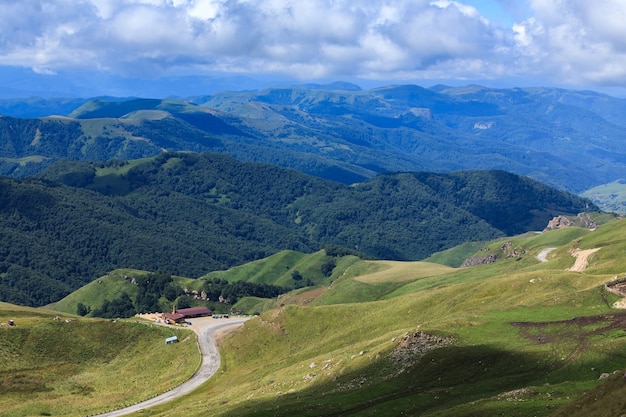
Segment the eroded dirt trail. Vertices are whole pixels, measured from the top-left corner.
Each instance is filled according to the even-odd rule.
[[[592,249],[582,250],[577,250],[572,253],[572,256],[576,257],[575,264],[568,270],[575,272],[584,272],[588,265],[588,260],[591,255],[596,252],[600,250],[600,248],[596,248]]]

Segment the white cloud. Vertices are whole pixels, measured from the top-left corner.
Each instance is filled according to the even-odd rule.
[[[461,13],[466,16],[473,19],[478,19],[487,25],[488,20],[482,16],[478,10],[474,7],[470,5],[466,5],[457,1],[443,0],[437,0],[431,2],[431,4],[439,7],[445,9],[452,7],[456,9]]]
[[[535,16],[515,26],[516,39],[520,48],[516,51],[524,61],[540,64],[536,71],[552,74],[556,80],[564,80],[573,84],[626,86],[626,27],[623,23],[626,18],[626,9],[622,0],[604,0],[591,2],[587,0],[529,0]]]
[[[622,0],[526,0],[526,8],[532,15],[508,28],[491,24],[469,0],[204,0],[5,0],[0,3],[0,65],[27,66],[46,73],[64,69],[105,69],[114,73],[153,76],[180,68],[245,72],[272,72],[305,78],[322,77],[365,77],[381,79],[484,79],[511,76],[519,78],[534,76],[575,83],[618,85],[626,83],[626,10]],[[522,1],[492,0],[508,6]]]

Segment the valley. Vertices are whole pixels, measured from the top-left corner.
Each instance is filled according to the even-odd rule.
[[[39,177],[22,179],[0,178],[0,195],[5,203],[0,208],[0,253],[6,255],[0,265],[0,296],[3,300],[34,306],[46,305],[57,301],[89,282],[116,269],[124,268],[148,271],[166,271],[170,274],[195,278],[266,257],[284,250],[312,253],[331,246],[342,248],[342,252],[365,259],[418,260],[466,242],[480,242],[503,236],[543,229],[553,217],[596,211],[595,217],[609,219],[612,215],[600,215],[597,208],[587,200],[527,178],[501,171],[461,171],[447,174],[421,173],[382,174],[368,181],[350,186],[309,176],[296,171],[263,164],[245,163],[224,155],[168,152],[158,156],[130,162],[110,161],[105,163],[62,161],[52,166]],[[292,275],[284,275],[283,287],[325,282],[329,269],[320,269],[296,283]]]
[[[626,410],[626,332],[621,285],[626,278],[626,224],[621,215],[621,175],[626,167],[626,150],[622,141],[626,101],[597,93],[556,89],[395,85],[363,90],[352,84],[336,83],[326,87],[306,85],[168,99],[122,98],[28,100],[38,106],[30,119],[19,102],[0,104],[0,190],[0,417],[118,415],[245,417],[249,416],[377,416],[472,417],[481,416],[602,417]],[[191,324],[163,325],[141,315],[193,307],[209,308],[216,318],[191,319]],[[219,335],[218,351],[211,341],[221,325],[233,330]],[[44,107],[66,112],[45,115]]]

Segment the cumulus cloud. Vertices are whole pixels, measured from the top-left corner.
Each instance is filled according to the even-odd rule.
[[[623,23],[626,18],[626,10],[622,0],[604,0],[592,2],[585,0],[529,0],[534,16],[514,26],[515,33],[517,61],[530,73],[554,74],[555,78],[574,84],[626,86],[626,27]]]
[[[8,0],[0,3],[0,65],[24,66],[47,73],[59,70],[103,70],[122,75],[158,76],[175,70],[222,71],[246,73],[274,73],[303,78],[355,77],[381,79],[483,79],[532,75],[582,83],[623,84],[626,73],[626,11],[621,0],[527,0],[527,9],[533,14],[507,28],[492,23],[467,1],[457,0],[216,0]],[[510,5],[512,0],[494,0]]]

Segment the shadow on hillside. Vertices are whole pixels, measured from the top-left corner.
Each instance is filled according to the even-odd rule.
[[[413,364],[394,363],[389,359],[376,356],[367,367],[345,374],[310,377],[311,387],[282,394],[276,386],[276,397],[268,400],[251,400],[224,415],[241,416],[252,414],[256,416],[300,416],[333,417],[359,415],[381,415],[385,416],[418,415],[425,413],[439,413],[453,416],[506,415],[545,415],[547,409],[554,409],[576,397],[577,392],[559,390],[559,395],[550,395],[555,388],[550,385],[565,382],[556,380],[552,373],[567,364],[560,361],[549,349],[528,353],[504,350],[485,345],[444,347],[430,352]],[[508,414],[514,401],[523,414]],[[597,380],[597,374],[580,377],[589,380]],[[270,386],[264,391],[271,392],[274,387]],[[325,378],[318,383],[314,380]]]

